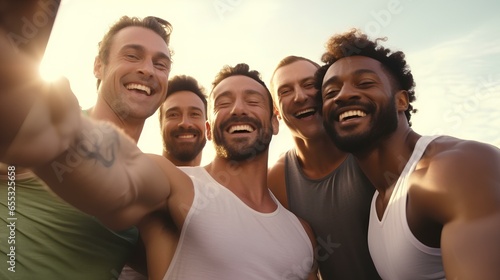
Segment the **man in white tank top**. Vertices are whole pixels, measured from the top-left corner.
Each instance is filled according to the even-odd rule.
[[[365,173],[377,190],[373,197],[368,237],[370,254],[382,279],[499,279],[500,269],[498,262],[500,258],[500,150],[492,145],[445,136],[439,137],[428,137],[419,135],[411,129],[410,116],[414,111],[411,102],[415,100],[414,83],[413,78],[402,52],[394,52],[380,45],[378,40],[371,41],[357,29],[346,33],[334,36],[328,41],[326,53],[321,57],[326,64],[318,72],[318,86],[321,90],[325,127],[336,144],[343,150],[353,153]]]

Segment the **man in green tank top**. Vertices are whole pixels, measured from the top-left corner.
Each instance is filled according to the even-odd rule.
[[[138,238],[138,231],[134,228],[117,232],[104,227],[97,219],[78,210],[49,191],[45,184],[28,170],[10,165],[2,165],[0,172],[0,212],[5,213],[14,206],[13,216],[1,215],[2,221],[8,225],[0,227],[0,236],[5,237],[12,235],[11,244],[4,240],[0,242],[2,264],[0,268],[0,279],[116,279],[125,263],[133,251]],[[153,114],[165,99],[171,60],[171,54],[168,46],[171,30],[170,24],[158,18],[148,17],[143,19],[124,17],[112,26],[99,44],[99,53],[95,60],[94,72],[97,79],[98,98],[95,106],[84,112],[92,118],[110,121],[122,128],[137,143],[146,119]],[[10,16],[14,20],[22,18],[20,14],[27,16],[52,10],[51,22],[45,26],[49,32],[39,32],[26,47],[37,51],[31,52],[41,58],[39,51],[47,40],[59,3],[52,1],[54,6],[46,7],[35,2],[31,4],[17,7],[13,1],[6,10],[14,11]]]

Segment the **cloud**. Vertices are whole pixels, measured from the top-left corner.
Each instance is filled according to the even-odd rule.
[[[421,111],[414,116],[413,123],[416,130],[422,133],[435,134],[449,134],[457,137],[477,140],[491,143],[499,146],[500,140],[500,111],[500,73],[497,68],[500,60],[500,38],[491,35],[497,33],[496,27],[499,23],[489,23],[478,27],[472,32],[434,46],[409,54],[408,59],[413,71],[417,85],[416,89],[418,101],[414,104]]]

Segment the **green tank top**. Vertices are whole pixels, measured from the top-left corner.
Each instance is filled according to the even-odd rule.
[[[3,223],[0,227],[0,279],[85,279],[102,280],[117,279],[121,270],[134,248],[138,238],[138,232],[136,228],[120,232],[115,232],[108,229],[93,217],[82,212],[68,204],[48,190],[42,181],[34,177],[24,179],[15,179],[15,190],[9,188],[8,181],[0,178],[0,218]],[[9,206],[12,207],[12,201],[15,201],[15,212],[12,217],[9,213]]]

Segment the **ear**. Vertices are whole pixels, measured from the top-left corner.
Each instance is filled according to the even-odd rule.
[[[103,64],[101,60],[97,55],[94,62],[94,70],[93,68],[94,75],[97,79],[101,79],[102,81],[102,73],[101,68]]]
[[[273,130],[273,135],[277,135],[279,131],[279,123],[278,118],[276,114],[273,114],[272,118],[271,119],[271,123]]]
[[[409,105],[409,101],[408,92],[405,90],[401,90],[395,93],[395,99],[396,105],[395,103],[398,112],[406,111],[408,109]]]
[[[277,117],[278,121],[282,119],[282,118],[278,109],[274,106],[273,107],[273,112],[276,117]]]
[[[209,125],[208,119],[205,123],[206,132],[206,136],[207,140],[212,141],[211,128],[210,123]]]

